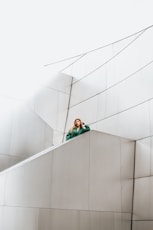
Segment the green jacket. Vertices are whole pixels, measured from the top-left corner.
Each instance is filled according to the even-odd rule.
[[[84,128],[80,128],[77,132],[77,127],[73,129],[71,133],[69,132],[71,131],[68,132],[66,136],[66,140],[68,140],[79,135],[84,133],[88,131],[90,131],[90,127],[87,125],[85,125]]]

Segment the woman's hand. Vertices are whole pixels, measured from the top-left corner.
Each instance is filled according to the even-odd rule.
[[[84,130],[85,128],[85,123],[83,122],[82,121],[81,126]]]

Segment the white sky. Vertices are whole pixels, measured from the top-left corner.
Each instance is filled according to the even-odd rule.
[[[29,93],[44,80],[45,76],[44,64],[82,53],[114,41],[130,34],[138,31],[153,24],[153,12],[152,14],[153,5],[152,0],[66,0],[14,0],[1,0],[0,5],[0,91],[0,96],[6,96],[19,98]]]

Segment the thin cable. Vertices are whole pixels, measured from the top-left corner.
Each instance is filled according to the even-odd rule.
[[[71,59],[78,58],[76,57],[82,56],[80,55],[82,54],[71,57],[59,60],[48,64],[45,64],[44,67],[46,67],[60,63]]]
[[[133,43],[140,37],[142,36],[142,34],[147,30],[143,30],[139,35],[127,44],[127,45],[114,55],[102,64],[97,67],[82,77],[74,82],[73,84],[75,84],[83,79],[84,79],[101,68],[105,65],[111,61],[115,58],[121,53],[125,50]]]
[[[152,60],[146,64],[134,72],[123,79],[117,82],[103,90],[97,93],[92,96],[91,96],[86,99],[85,99],[78,103],[71,106],[71,108],[80,104],[86,101],[90,100],[90,99],[95,97],[102,93],[103,93],[120,84],[132,77],[136,74],[138,73],[153,63],[153,60]]]
[[[149,135],[138,139],[135,141],[142,141],[140,140],[146,139],[152,137],[153,137],[153,134]]]
[[[82,56],[86,55],[84,54],[89,54],[89,53],[97,51],[97,50],[102,49],[109,46],[117,43],[127,39],[140,33],[144,31],[145,30],[147,30],[153,27],[153,25],[152,25],[150,26],[149,26],[139,31],[129,35],[125,37],[115,41],[111,43],[109,43],[105,45],[99,47],[83,53],[73,56],[63,59],[53,62],[49,63],[44,65],[44,67],[46,67],[57,64],[61,62],[62,62],[72,59]]]
[[[84,56],[88,54],[86,53],[84,54],[78,57],[80,58],[77,59],[73,62],[58,72],[61,73],[62,72],[74,64],[80,59],[84,57]]]
[[[136,105],[128,107],[128,108],[121,111],[113,114],[104,118],[100,119],[90,123],[90,125],[93,124],[97,123],[102,121],[113,117],[120,114],[125,112],[129,110],[137,107],[150,101],[153,100],[153,96],[152,98],[145,100],[144,101],[139,103]]]

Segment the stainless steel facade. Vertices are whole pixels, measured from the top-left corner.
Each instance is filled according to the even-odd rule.
[[[133,178],[135,142],[127,139],[95,131],[91,131],[69,141],[47,153],[34,158],[30,161],[26,161],[7,170],[0,174],[0,183],[1,187],[0,202],[0,228],[7,230],[13,229],[12,226],[17,230],[21,229],[40,230],[57,230],[62,229],[67,230],[78,229],[83,230],[87,229],[96,230],[131,230],[131,220],[133,189]]]

